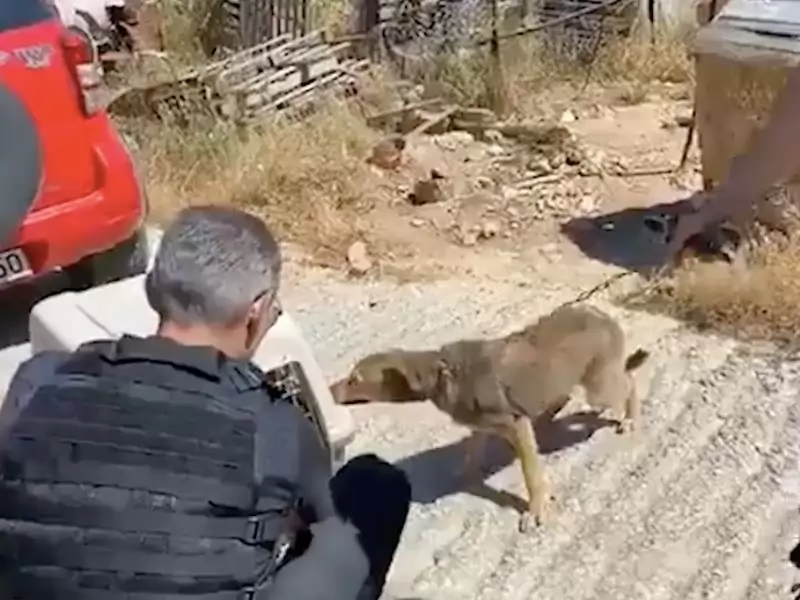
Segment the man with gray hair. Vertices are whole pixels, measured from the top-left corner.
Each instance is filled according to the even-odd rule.
[[[407,517],[411,487],[403,472],[373,455],[357,456],[331,478],[330,460],[318,433],[297,407],[277,400],[263,373],[249,361],[282,310],[278,298],[281,263],[278,245],[261,220],[231,208],[207,206],[184,209],[165,232],[153,267],[146,279],[146,295],[160,322],[156,335],[86,343],[73,353],[41,352],[19,367],[0,412],[0,597],[18,600],[51,598],[61,600],[376,600],[380,595]]]

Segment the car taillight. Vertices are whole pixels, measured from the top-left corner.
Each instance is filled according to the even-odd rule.
[[[64,34],[62,41],[62,47],[67,65],[71,68],[80,91],[83,110],[87,116],[94,114],[102,108],[102,88],[103,82],[101,65],[98,59],[97,52],[90,38],[81,31],[71,29]]]

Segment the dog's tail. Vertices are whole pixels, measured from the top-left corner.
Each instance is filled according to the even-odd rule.
[[[627,357],[625,364],[625,369],[627,373],[635,370],[642,366],[644,362],[649,358],[650,353],[643,349],[639,348]]]

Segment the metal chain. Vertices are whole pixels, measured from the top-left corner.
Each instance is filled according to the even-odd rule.
[[[607,290],[616,283],[626,278],[638,274],[634,271],[625,271],[608,277],[596,285],[581,292],[572,299],[561,304],[558,308],[569,306],[587,301],[598,294]],[[640,294],[644,294],[656,288],[661,282],[663,275],[671,268],[667,265],[659,269],[654,275],[651,282],[640,291]]]

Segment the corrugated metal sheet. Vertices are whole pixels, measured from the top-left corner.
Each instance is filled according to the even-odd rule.
[[[789,65],[800,63],[800,0],[730,0],[711,23],[699,31],[695,41],[695,50],[700,53],[713,54],[746,62],[781,63]]]

